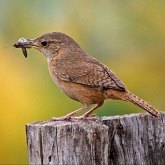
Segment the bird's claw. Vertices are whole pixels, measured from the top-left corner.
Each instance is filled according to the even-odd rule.
[[[71,116],[63,116],[61,117],[52,117],[51,119],[54,121],[69,121],[71,118]]]
[[[65,116],[56,118],[57,117],[52,117],[52,120],[55,121],[83,121],[87,120],[94,121],[100,121],[101,119],[101,118],[97,116],[94,114],[95,115],[88,116],[84,115],[76,117],[69,116]]]

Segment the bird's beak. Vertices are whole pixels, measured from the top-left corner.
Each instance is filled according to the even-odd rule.
[[[16,42],[13,46],[16,48],[22,48],[22,51],[25,57],[27,57],[27,52],[26,48],[29,48],[36,47],[34,40],[30,39],[20,38],[17,43]]]
[[[34,43],[34,40],[30,39],[20,38],[17,43],[16,42],[13,46],[17,48],[29,48],[33,47]]]

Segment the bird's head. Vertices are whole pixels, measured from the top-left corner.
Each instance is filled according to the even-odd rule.
[[[55,55],[61,49],[66,49],[69,47],[69,49],[79,47],[77,43],[71,38],[65,34],[60,32],[51,32],[53,33],[49,33],[42,35],[42,36],[35,39],[30,39],[20,38],[17,43],[14,44],[14,47],[18,48],[22,48],[23,52],[26,58],[27,56],[26,48],[34,48],[38,50],[43,53],[46,57],[51,57]]]

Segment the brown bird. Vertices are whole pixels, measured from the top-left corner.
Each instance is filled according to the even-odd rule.
[[[27,39],[23,38],[19,39],[17,43],[14,44],[14,47],[21,48],[26,58],[27,56],[26,48],[35,48],[44,54],[47,59],[49,71],[51,76],[53,80],[60,89],[68,96],[73,99],[82,103],[83,107],[74,111],[70,113],[65,116],[54,119],[60,120],[71,119],[76,114],[84,109],[89,109],[84,115],[78,118],[83,118],[88,117],[99,107],[103,105],[105,99],[114,99],[126,101],[130,102],[142,108],[147,111],[154,116],[157,117],[159,116],[159,112],[152,106],[137,96],[128,91],[123,83],[113,71],[112,71],[106,66],[94,58],[90,56],[70,37],[65,34],[58,32],[51,32],[53,33],[48,33],[38,38],[34,39]],[[89,107],[94,103],[94,107],[90,109]]]

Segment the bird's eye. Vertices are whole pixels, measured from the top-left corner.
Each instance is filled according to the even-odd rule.
[[[46,46],[47,45],[47,41],[41,41],[42,46]]]

